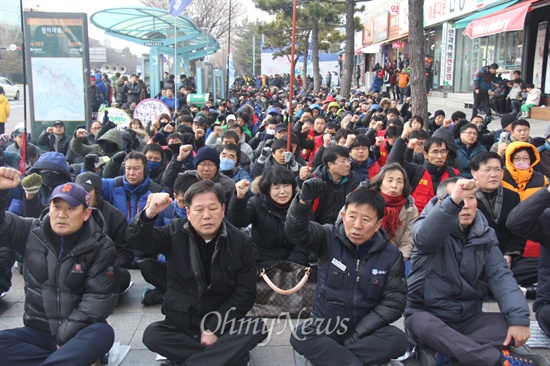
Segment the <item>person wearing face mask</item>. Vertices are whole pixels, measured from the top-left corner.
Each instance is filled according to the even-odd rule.
[[[502,187],[518,193],[520,197],[520,201],[523,201],[545,186],[549,184],[548,178],[539,172],[535,171],[534,167],[540,162],[540,155],[536,147],[529,143],[516,141],[508,145],[505,154],[505,168],[502,180]],[[527,239],[522,257],[534,257],[536,258],[540,256],[540,244]]]
[[[146,145],[143,151],[146,157],[147,161],[146,165],[148,170],[150,179],[162,186],[163,185],[162,178],[167,164],[166,161],[163,148],[157,143],[151,143]]]
[[[520,195],[520,200],[522,201],[530,196],[540,188],[549,184],[548,178],[539,172],[534,170],[534,166],[538,164],[540,160],[540,155],[536,147],[529,143],[516,141],[508,145],[505,154],[505,169],[502,181],[502,186],[516,192]]]
[[[220,159],[220,172],[225,175],[231,178],[236,183],[244,179],[252,183],[252,177],[242,168],[238,165],[239,157],[241,151],[235,144],[231,144],[221,146]]]
[[[70,143],[70,148],[76,155],[84,157],[89,154],[95,154],[99,156],[107,156],[111,157],[122,150],[124,151],[122,131],[115,129],[116,125],[111,122],[103,125],[102,130],[97,134],[101,136],[95,140],[97,142],[91,145],[86,145],[82,142],[86,137],[88,132],[85,129],[81,128],[76,131]]]
[[[43,210],[48,204],[52,190],[57,186],[67,182],[71,182],[71,177],[67,163],[63,154],[55,152],[48,152],[41,155],[29,172],[29,175],[23,179],[21,184],[25,192],[25,198],[23,202],[23,216],[28,217],[33,217],[37,218]]]

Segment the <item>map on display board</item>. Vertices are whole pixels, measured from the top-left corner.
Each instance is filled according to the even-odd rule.
[[[85,114],[85,99],[83,87],[82,61],[78,58],[68,58],[36,57],[31,59],[32,68],[32,76],[35,81],[33,85],[34,107],[34,116],[36,121],[49,121],[53,120],[68,121],[81,121],[86,119]]]

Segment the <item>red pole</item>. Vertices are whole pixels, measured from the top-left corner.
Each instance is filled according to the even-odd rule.
[[[292,103],[294,90],[295,70],[295,49],[296,27],[296,14],[297,0],[293,0],[293,11],[292,26],[291,49],[291,59],[290,82],[289,94],[288,119],[288,124],[287,147],[287,151],[292,151],[291,147],[292,131],[292,126],[291,119],[293,112]]]

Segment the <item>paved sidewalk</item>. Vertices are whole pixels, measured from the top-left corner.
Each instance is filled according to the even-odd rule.
[[[439,109],[443,110],[448,118],[456,111],[463,111],[467,116],[468,121],[472,114],[472,108],[465,108],[465,103],[473,104],[473,98],[471,93],[448,93],[446,98],[442,97],[443,93],[431,92],[431,94],[428,98],[428,111],[432,113]],[[537,120],[528,118],[527,120],[531,123],[531,137],[543,136],[550,122],[545,120]],[[501,128],[500,121],[500,117],[495,117],[493,121],[489,125],[489,130],[493,131]],[[481,113],[482,118],[486,116]]]
[[[121,364],[122,366],[159,365],[160,361],[155,361],[155,354],[147,349],[142,342],[143,331],[151,323],[164,318],[160,311],[160,305],[149,307],[143,307],[140,302],[141,294],[147,285],[141,276],[139,270],[131,270],[133,286],[120,300],[115,312],[108,318],[108,322],[115,328],[116,340],[125,345],[131,345],[131,350]],[[279,323],[274,319],[267,319],[267,325],[271,329],[270,337],[266,345],[256,347],[252,352],[253,365],[258,366],[295,366],[294,355],[289,342],[291,327],[296,325],[296,321]],[[23,309],[24,301],[22,276],[15,272],[13,276],[13,287],[0,302],[0,330],[23,326]],[[484,311],[498,311],[498,305],[492,301],[484,304]],[[545,349],[536,351],[546,357],[550,357],[550,350]],[[415,366],[419,365],[415,360],[405,361],[406,366]],[[394,325],[403,328],[403,322],[401,318]]]

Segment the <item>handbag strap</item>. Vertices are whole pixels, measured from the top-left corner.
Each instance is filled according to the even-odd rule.
[[[301,289],[304,286],[308,279],[310,274],[310,267],[304,268],[305,272],[303,278],[299,281],[297,285],[290,289],[286,290],[281,289],[272,282],[266,273],[264,268],[260,274],[260,275],[271,289],[277,293],[283,295],[290,295],[295,293]]]

